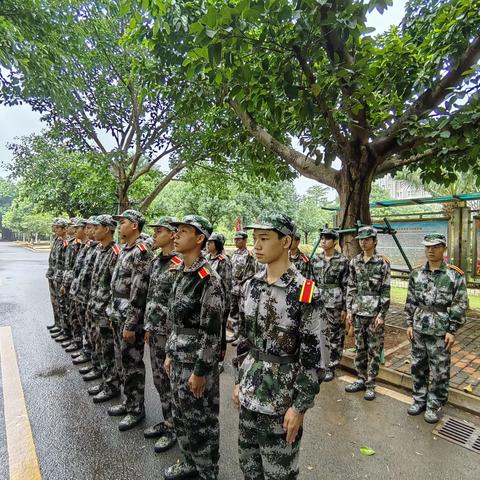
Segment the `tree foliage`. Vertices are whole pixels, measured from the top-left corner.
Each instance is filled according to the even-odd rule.
[[[185,78],[208,90],[214,88],[236,115],[246,131],[261,145],[300,173],[336,189],[341,200],[340,223],[346,227],[359,219],[369,222],[369,195],[374,178],[406,165],[422,165],[422,177],[427,181],[435,179],[448,182],[452,171],[456,169],[463,171],[473,164],[478,173],[479,144],[475,139],[480,123],[480,110],[478,102],[480,42],[479,0],[413,0],[408,3],[403,23],[378,36],[367,24],[368,12],[375,9],[382,11],[392,3],[388,0],[301,0],[294,2],[287,0],[194,1],[186,3],[169,0],[148,0],[137,2],[127,0],[123,3],[131,8],[131,31],[155,50],[169,38],[178,40]],[[339,171],[331,166],[336,157],[342,162]],[[293,147],[292,138],[299,139],[302,150]]]

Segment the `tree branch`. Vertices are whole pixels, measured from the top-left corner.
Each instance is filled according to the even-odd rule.
[[[312,92],[314,99],[324,118],[328,126],[331,133],[335,139],[337,144],[343,149],[347,142],[347,140],[340,130],[334,118],[332,110],[327,105],[320,95],[316,95]],[[317,83],[314,73],[305,56],[299,46],[294,46],[293,49],[295,55],[307,79],[309,86],[311,87]]]
[[[274,153],[300,173],[305,176],[321,182],[331,187],[336,188],[336,170],[321,164],[316,164],[314,160],[275,139],[269,132],[257,125],[252,116],[242,108],[238,102],[233,99],[229,99],[228,102],[234,110],[245,128],[256,140],[268,150]]]
[[[464,78],[463,73],[471,68],[480,58],[480,36],[477,36],[468,46],[464,53],[459,58],[456,67],[446,73],[438,82],[435,86],[424,91],[396,122],[389,127],[382,136],[372,142],[372,147],[376,152],[378,156],[385,157],[397,144],[397,137],[399,133],[410,119],[414,118],[418,119],[424,117],[437,106],[445,100],[453,87],[457,86]]]
[[[187,166],[187,161],[182,161],[177,165],[165,176],[164,176],[160,182],[155,188],[142,202],[139,207],[139,211],[143,212],[147,209],[159,194],[172,179],[182,170]]]

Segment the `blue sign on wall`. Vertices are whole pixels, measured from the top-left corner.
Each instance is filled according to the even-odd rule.
[[[425,258],[424,247],[421,242],[427,233],[441,233],[445,235],[448,241],[448,219],[429,219],[427,220],[419,220],[391,222],[391,227],[397,231],[397,237],[409,260],[412,266],[416,266],[425,263]],[[378,240],[378,252],[390,258],[392,268],[407,268],[402,256],[391,235],[380,234]]]

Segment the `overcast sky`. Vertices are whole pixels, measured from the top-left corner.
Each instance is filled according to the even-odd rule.
[[[12,107],[8,107],[0,105],[0,176],[7,176],[2,164],[11,160],[11,152],[6,148],[6,144],[14,142],[16,138],[34,133],[39,134],[43,128],[39,114],[32,111],[28,105],[24,105]],[[399,24],[403,16],[406,0],[393,0],[393,6],[387,9],[382,16],[376,11],[370,14],[368,22],[370,26],[375,27],[379,33],[384,31],[394,24]],[[294,183],[298,193],[303,194],[309,187],[318,184],[314,181],[300,176]],[[330,197],[333,199],[335,195],[334,191],[332,190]]]

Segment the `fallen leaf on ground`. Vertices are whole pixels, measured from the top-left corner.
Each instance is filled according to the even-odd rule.
[[[313,466],[307,466],[307,470],[313,470]]]
[[[363,455],[367,456],[371,456],[375,454],[376,453],[372,448],[368,447],[361,447],[360,449],[360,453]]]
[[[419,452],[414,452],[418,455],[423,456],[423,454]]]
[[[463,390],[469,393],[472,393],[473,392],[473,388],[472,385],[469,384],[465,386]]]

